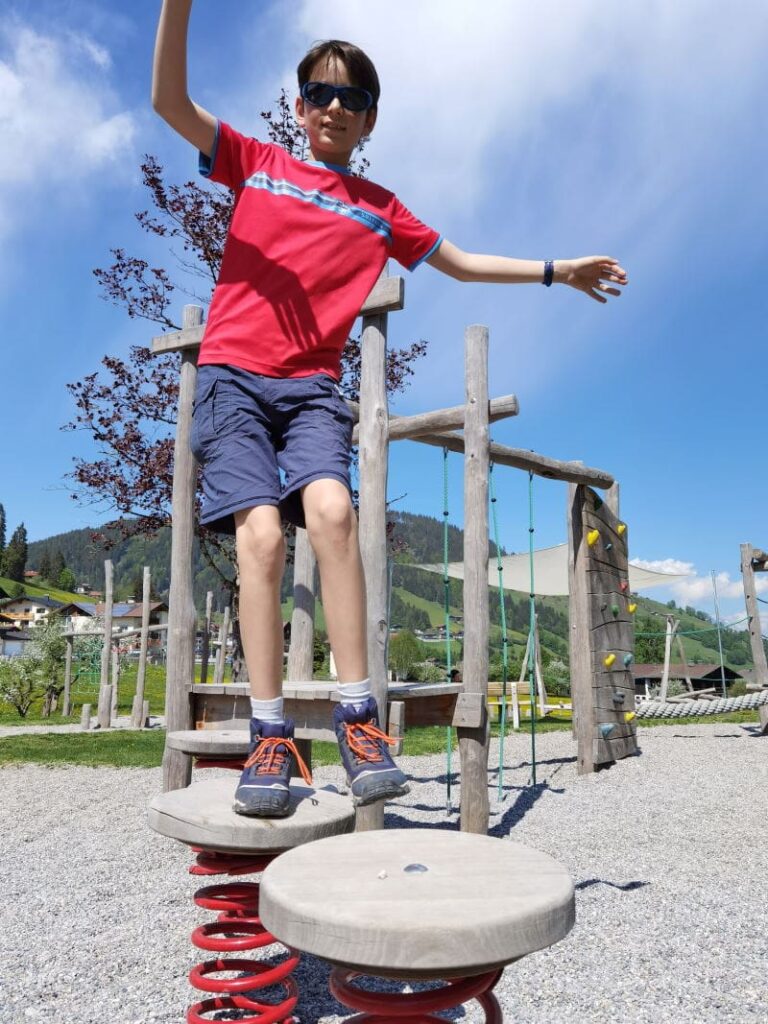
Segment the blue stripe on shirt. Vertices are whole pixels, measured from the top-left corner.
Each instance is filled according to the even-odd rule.
[[[243,182],[243,186],[267,191],[271,194],[295,199],[315,206],[326,211],[354,220],[375,233],[384,237],[389,245],[392,241],[392,231],[389,222],[368,210],[345,203],[317,189],[306,191],[284,179],[273,179],[264,172],[257,172]]]

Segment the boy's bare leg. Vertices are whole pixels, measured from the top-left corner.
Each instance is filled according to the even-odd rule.
[[[251,696],[265,701],[280,696],[282,692],[283,660],[283,624],[280,606],[280,587],[285,561],[285,545],[279,510],[272,506],[259,506],[235,513],[237,557],[240,581],[240,622],[241,636],[250,682]]]
[[[357,521],[347,488],[335,479],[312,481],[303,491],[304,509],[308,533],[317,557],[321,578],[325,616],[338,674],[340,699],[333,712],[333,723],[354,804],[363,805],[400,796],[408,791],[407,778],[394,762],[388,750],[389,740],[378,728],[386,719],[386,706],[379,708],[371,695],[368,675],[366,633],[366,599],[363,569],[358,540]]]
[[[329,638],[335,661],[339,682],[358,682],[368,677],[366,630],[366,600],[364,576],[358,541],[357,520],[347,488],[337,479],[323,479],[311,482],[303,490],[302,495],[308,535],[317,558],[321,579],[323,607]]]

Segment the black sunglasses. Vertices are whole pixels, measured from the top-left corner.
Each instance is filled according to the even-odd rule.
[[[314,106],[322,107],[329,105],[337,96],[343,108],[351,112],[360,112],[369,109],[373,104],[373,96],[367,90],[352,86],[336,86],[321,82],[308,82],[302,86],[300,92],[303,99]]]

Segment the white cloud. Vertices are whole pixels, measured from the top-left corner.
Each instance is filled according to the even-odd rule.
[[[703,603],[710,604],[714,599],[712,574],[699,575],[693,563],[671,558],[656,560],[633,559],[630,564],[658,572],[676,573],[688,577],[670,584],[669,589],[681,605],[699,606]],[[715,572],[718,600],[738,599],[744,600],[743,582],[740,576],[733,580],[728,572]],[[758,594],[768,591],[768,578],[757,576],[755,580],[755,587]],[[744,612],[730,616],[731,621],[743,618]]]
[[[18,20],[9,19],[0,30],[0,122],[4,139],[0,159],[0,232],[10,233],[44,197],[51,211],[51,187],[66,183],[68,197],[78,196],[78,186],[110,166],[121,163],[132,148],[136,127],[133,114],[118,109],[119,104],[105,75],[111,64],[108,52],[87,36],[64,32],[59,35],[43,35]]]

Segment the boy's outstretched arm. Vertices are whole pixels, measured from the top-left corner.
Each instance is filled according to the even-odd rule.
[[[163,0],[155,47],[152,86],[152,104],[156,112],[185,139],[207,156],[211,156],[215,141],[217,122],[215,117],[189,99],[187,88],[187,33],[192,0]]]
[[[467,253],[444,239],[436,251],[426,262],[436,269],[460,281],[507,284],[524,283],[542,283],[544,278],[544,261],[516,259],[498,256]],[[626,272],[614,258],[606,256],[593,256],[567,260],[554,260],[553,282],[566,284],[583,292],[599,302],[606,302],[609,295],[618,297],[621,293],[619,289],[611,286],[610,282],[624,286],[628,280]]]

